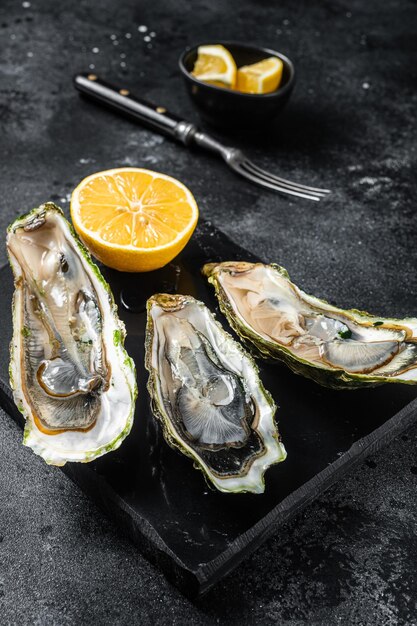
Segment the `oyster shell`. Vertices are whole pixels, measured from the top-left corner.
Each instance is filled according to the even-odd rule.
[[[15,280],[15,290],[13,302],[13,337],[11,345],[10,377],[16,404],[26,419],[23,441],[50,464],[62,465],[69,461],[90,461],[118,447],[129,432],[132,425],[136,392],[135,369],[123,346],[125,333],[124,326],[117,316],[117,310],[109,287],[58,207],[48,202],[9,225],[7,240],[8,253]]]
[[[286,453],[280,440],[274,420],[275,406],[271,397],[265,390],[259,378],[257,367],[241,347],[220,325],[205,305],[190,296],[158,294],[148,300],[148,315],[146,339],[146,366],[150,374],[148,385],[155,416],[161,421],[165,438],[168,443],[193,459],[208,480],[223,492],[249,492],[260,493],[264,491],[264,473],[269,466],[284,460]]]
[[[294,372],[310,378],[323,385],[335,388],[357,388],[391,382],[417,384],[417,319],[396,320],[378,317],[356,310],[342,310],[305,293],[290,281],[287,271],[277,265],[241,262],[210,263],[204,266],[203,273],[214,286],[221,309],[234,329],[258,356],[268,359],[278,359],[284,361]]]

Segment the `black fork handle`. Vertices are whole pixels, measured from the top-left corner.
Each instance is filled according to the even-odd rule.
[[[165,107],[154,105],[134,96],[128,89],[117,87],[99,78],[95,73],[82,73],[74,76],[74,85],[76,89],[86,96],[134,120],[151,129],[184,143],[190,143],[184,141],[184,127],[189,127],[189,134],[195,127],[173,114],[168,112]]]
[[[95,73],[82,73],[74,76],[74,85],[76,89],[89,98],[138,122],[148,128],[165,135],[187,146],[195,145],[205,150],[215,153],[227,161],[229,161],[230,150],[208,134],[199,130],[195,125],[180,118],[174,114],[168,112],[165,107],[154,105],[133,95],[128,89],[117,87],[99,78]]]

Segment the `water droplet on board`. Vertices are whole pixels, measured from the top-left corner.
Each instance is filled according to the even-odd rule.
[[[148,29],[146,25],[141,25],[139,26],[138,27],[138,31],[142,33],[147,32]]]
[[[133,313],[143,313],[146,309],[146,300],[155,293],[176,293],[181,272],[180,266],[170,264],[149,274],[144,273],[140,274],[136,277],[130,276],[127,277],[127,284],[123,286],[120,292],[120,302],[124,308]]]

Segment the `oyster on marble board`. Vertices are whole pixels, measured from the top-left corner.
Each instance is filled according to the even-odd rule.
[[[59,207],[51,203],[46,203],[11,223],[8,229],[7,244],[10,263],[14,274],[15,290],[12,307],[13,319],[13,336],[11,344],[10,379],[16,404],[26,419],[23,442],[50,464],[63,465],[68,461],[88,462],[118,447],[131,430],[137,389],[134,363],[124,349],[125,328],[118,315],[110,288]]]
[[[305,293],[292,283],[286,270],[276,264],[237,262],[207,263],[202,271],[214,288],[222,311],[235,331],[254,354],[268,360],[281,360],[295,372],[326,386],[338,389],[352,389],[392,382],[410,384],[417,384],[417,319],[411,318],[402,320],[377,317],[358,310],[343,310]]]
[[[264,489],[264,473],[269,466],[284,460],[287,455],[280,439],[274,419],[276,407],[270,395],[264,389],[256,366],[251,358],[235,340],[224,330],[204,304],[190,296],[157,294],[148,299],[147,309],[148,313],[146,337],[146,366],[149,372],[148,388],[151,398],[154,415],[161,423],[167,443],[193,459],[195,465],[202,470],[207,480],[222,492],[245,492],[262,493]]]

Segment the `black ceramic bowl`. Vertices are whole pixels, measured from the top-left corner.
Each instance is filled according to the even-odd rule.
[[[293,64],[286,56],[274,50],[241,43],[225,41],[219,41],[208,44],[202,43],[184,51],[180,57],[179,64],[190,97],[203,119],[211,124],[227,128],[234,127],[258,127],[268,124],[281,110],[287,102],[294,86],[295,78],[295,73]],[[271,56],[279,57],[284,63],[282,82],[276,91],[266,94],[247,94],[219,87],[199,81],[191,74],[197,57],[197,50],[199,45],[212,45],[217,44],[222,45],[230,51],[238,67],[254,63]]]

